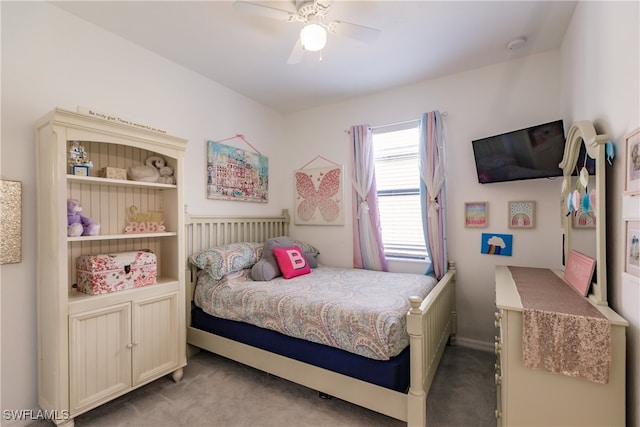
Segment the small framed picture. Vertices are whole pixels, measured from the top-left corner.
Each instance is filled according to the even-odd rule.
[[[587,296],[591,284],[596,262],[596,260],[572,249],[569,254],[566,267],[564,273],[564,279],[578,291],[583,296]]]
[[[625,258],[625,272],[634,276],[640,278],[640,261],[639,257],[640,245],[639,241],[640,237],[640,220],[628,220],[626,223]]]
[[[476,227],[480,228],[488,226],[488,202],[466,202],[464,216],[465,214],[465,227]]]
[[[90,173],[89,166],[83,165],[72,165],[71,168],[71,173],[72,175],[83,176],[90,176]]]
[[[596,226],[596,218],[594,214],[593,210],[585,211],[580,206],[572,215],[572,228],[577,229],[594,229]]]
[[[481,253],[484,254],[493,255],[512,256],[513,240],[513,235],[509,234],[481,233]]]
[[[535,228],[535,208],[536,204],[535,201],[510,201],[508,204],[508,212],[509,228]]]
[[[640,128],[639,128],[627,134],[624,138],[626,151],[625,152],[625,182],[624,195],[640,195]]]

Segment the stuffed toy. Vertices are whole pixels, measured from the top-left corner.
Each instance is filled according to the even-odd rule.
[[[82,214],[83,209],[79,201],[75,199],[68,199],[67,202],[68,230],[68,236],[72,237],[81,236],[89,236],[98,235],[100,231],[100,224]]]
[[[176,182],[174,175],[173,176],[174,172],[172,168],[168,166],[164,166],[159,169],[159,172],[160,176],[158,180],[159,183],[168,184],[175,184]]]
[[[156,183],[160,177],[159,169],[160,169],[166,165],[165,160],[158,156],[152,156],[147,158],[144,165],[142,165],[131,167],[127,170],[129,178],[136,181]]]

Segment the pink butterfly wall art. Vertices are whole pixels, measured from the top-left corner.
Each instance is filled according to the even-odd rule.
[[[343,175],[341,166],[330,166],[330,167],[302,169],[295,171],[295,211],[294,216],[296,224],[313,225],[344,225],[343,194]]]

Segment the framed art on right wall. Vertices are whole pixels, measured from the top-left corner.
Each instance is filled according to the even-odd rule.
[[[596,218],[592,209],[585,211],[581,206],[575,210],[575,211],[572,215],[572,228],[577,229],[596,229]]]
[[[625,182],[624,195],[640,195],[640,128],[639,128],[629,133],[624,137],[625,145]]]
[[[509,219],[508,228],[535,228],[535,201],[510,201],[508,204],[508,221]]]
[[[488,227],[488,202],[466,202],[465,205],[464,217],[465,221],[465,227]]]
[[[636,277],[640,277],[640,260],[639,256],[640,250],[640,220],[626,220],[625,259],[625,272]]]

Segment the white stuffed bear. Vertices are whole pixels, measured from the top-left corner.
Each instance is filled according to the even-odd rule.
[[[176,184],[176,181],[174,175],[173,177],[174,172],[172,168],[168,166],[164,166],[159,169],[160,176],[158,180],[159,183],[170,184]]]

